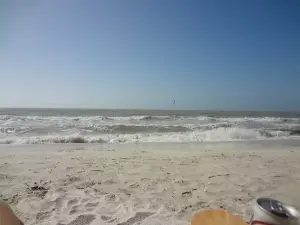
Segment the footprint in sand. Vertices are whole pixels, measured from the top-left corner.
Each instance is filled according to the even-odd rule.
[[[94,207],[98,206],[99,202],[91,203],[92,202],[88,203],[85,205],[85,208],[96,208]]]
[[[92,211],[98,206],[99,202],[93,202],[95,203],[92,202],[88,202],[90,203],[86,203],[84,207],[86,211]]]
[[[112,201],[116,201],[117,199],[116,195],[111,193],[109,195],[108,193],[105,197],[105,200],[112,202]]]
[[[113,218],[109,216],[102,215],[101,218],[102,220],[107,221]]]
[[[137,212],[134,216],[130,218],[126,221],[121,223],[116,224],[118,225],[131,225],[139,223],[149,217],[155,213],[149,212]]]
[[[95,220],[96,216],[91,214],[84,214],[86,215],[81,215],[79,216],[74,220],[67,224],[58,223],[57,225],[84,225],[82,224],[87,225],[91,224],[92,221]]]
[[[132,188],[137,188],[141,186],[137,183],[132,183],[134,184],[130,184],[129,187]]]
[[[67,206],[70,206],[78,203],[78,200],[76,199],[72,199],[70,200],[69,200],[67,204],[69,205]]]
[[[111,223],[115,221],[116,219],[117,218],[113,218],[109,216],[102,215],[101,218],[103,220],[107,222],[107,223]]]
[[[44,220],[49,218],[49,216],[50,218],[52,214],[55,210],[55,208],[53,208],[48,211],[40,212],[36,215],[36,219],[39,220]]]
[[[73,206],[69,212],[69,215],[72,215],[78,212],[79,212],[79,210],[80,206],[78,205],[74,205],[76,206]]]
[[[63,207],[64,203],[64,196],[62,197],[58,197],[54,200],[55,206],[55,208],[60,209]]]

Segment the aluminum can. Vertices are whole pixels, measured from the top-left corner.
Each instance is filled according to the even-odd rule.
[[[257,198],[254,202],[253,206],[252,207],[252,217],[250,221],[250,225],[300,225],[299,220],[299,212],[293,207],[289,205],[283,203],[277,200],[269,198]]]

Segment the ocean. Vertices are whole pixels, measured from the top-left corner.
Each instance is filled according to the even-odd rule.
[[[240,141],[250,141],[259,140],[300,139],[300,112],[285,112],[217,111],[197,111],[175,110],[119,110],[98,109],[15,109],[0,109],[0,144],[31,144],[54,143],[144,143],[148,142],[163,143],[217,142]]]

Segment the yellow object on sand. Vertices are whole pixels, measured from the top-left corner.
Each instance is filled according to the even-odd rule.
[[[232,214],[224,210],[206,210],[198,212],[192,217],[191,224],[192,225],[248,225],[241,217],[232,215]]]

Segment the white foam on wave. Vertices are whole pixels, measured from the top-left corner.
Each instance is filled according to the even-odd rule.
[[[8,137],[0,139],[0,144],[32,144],[55,143],[127,143],[150,142],[172,142],[176,143],[197,142],[220,142],[233,141],[258,140],[291,138],[288,132],[276,131],[269,131],[269,132],[251,129],[232,127],[234,128],[225,128],[221,127],[216,129],[203,131],[196,130],[191,132],[169,133],[149,133],[127,134],[106,134],[94,136],[92,135],[86,135],[86,136],[78,134],[68,135],[53,135],[41,136],[19,137]]]
[[[231,118],[226,117],[222,118],[216,118],[222,121],[237,122],[256,122],[265,123],[278,122],[282,122],[284,120],[291,120],[287,118],[275,117],[241,117]]]
[[[1,127],[0,128],[0,135],[7,135],[19,133],[18,134],[24,133],[30,130],[31,128],[28,126],[3,126]]]
[[[285,138],[290,138],[289,133],[285,132],[281,132],[279,131],[272,134],[262,132],[259,130],[250,129],[242,128],[225,128],[221,127],[213,130],[201,131],[197,130],[192,132],[182,133],[172,133],[164,135],[152,136],[147,137],[142,141],[147,142],[216,142],[239,141],[244,141],[272,139]]]
[[[0,144],[35,144],[56,143],[105,143],[106,141],[96,136],[83,136],[75,134],[73,135],[55,135],[41,136],[21,137],[8,137],[0,139]]]
[[[0,143],[5,144],[14,144],[61,143],[123,143],[146,142],[209,142],[232,141],[254,140],[288,138],[291,136],[299,136],[299,118],[294,118],[266,117],[260,118],[250,117],[222,118],[202,116],[197,117],[169,116],[153,116],[149,115],[121,117],[87,116],[78,117],[56,116],[20,116],[2,115],[0,118]]]
[[[62,116],[22,116],[0,115],[0,125],[5,126],[12,125],[16,124],[17,125],[22,123],[26,125],[32,123],[36,123],[48,125],[51,124],[65,126],[72,125],[89,124],[102,124],[113,123],[115,120],[115,123],[129,123],[133,122],[140,123],[148,123],[151,121],[155,123],[168,123],[172,122],[174,123],[178,122],[180,125],[186,121],[191,124],[192,122],[196,125],[203,125],[203,123],[209,123],[214,122],[218,123],[223,122],[235,124],[243,123],[247,122],[271,124],[272,123],[280,123],[284,121],[294,122],[299,124],[300,121],[299,118],[291,118],[269,117],[255,118],[257,117],[237,117],[233,118],[223,117],[212,117],[202,116],[196,117],[170,116],[153,116],[147,115],[139,116],[117,117],[91,116],[72,117]]]

